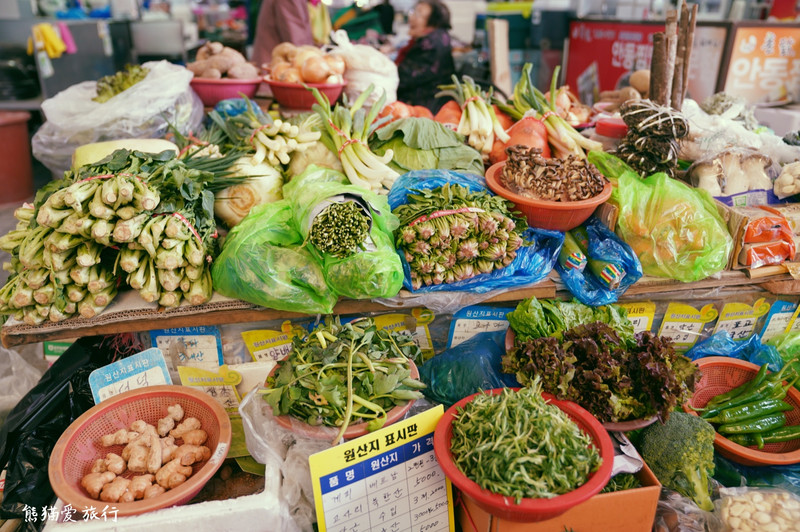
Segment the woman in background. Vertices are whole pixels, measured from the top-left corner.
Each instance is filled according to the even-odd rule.
[[[251,61],[258,67],[269,63],[273,48],[283,42],[290,42],[298,46],[314,44],[309,11],[306,0],[263,0],[259,11]]]
[[[447,98],[437,99],[435,95],[439,90],[437,85],[452,84],[451,76],[456,73],[452,56],[451,39],[448,31],[451,27],[449,9],[439,0],[420,0],[409,14],[409,35],[412,39],[405,47],[399,50],[396,60],[400,82],[397,93],[398,100],[408,104],[425,106],[435,114]]]

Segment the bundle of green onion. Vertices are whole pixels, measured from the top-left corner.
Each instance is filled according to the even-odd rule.
[[[408,196],[408,202],[392,211],[400,218],[401,225],[397,238],[397,247],[402,250],[410,268],[412,288],[456,282],[506,267],[516,258],[517,250],[524,245],[522,234],[527,227],[526,221],[510,211],[508,202],[501,197],[492,195],[485,191],[471,192],[466,188],[455,184],[447,184],[437,189],[416,191]]]
[[[214,174],[189,169],[171,153],[147,154],[120,150],[92,167],[84,167],[47,186],[38,194],[35,205],[27,204],[14,213],[19,222],[15,230],[0,238],[0,249],[12,254],[12,260],[3,266],[12,273],[0,292],[0,315],[11,315],[33,326],[48,320],[58,322],[78,314],[89,319],[100,313],[113,299],[121,282],[117,277],[117,267],[128,273],[127,282],[148,302],[157,302],[163,306],[177,306],[184,298],[193,306],[208,301],[212,293],[210,270],[206,265],[216,230],[213,215],[213,193],[204,189]]]

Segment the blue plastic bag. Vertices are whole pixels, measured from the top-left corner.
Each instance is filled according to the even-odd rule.
[[[712,356],[719,356],[735,358],[748,361],[760,366],[767,362],[770,371],[778,371],[783,367],[784,362],[777,350],[773,346],[762,344],[759,335],[755,334],[748,339],[741,341],[733,340],[727,331],[721,331],[697,344],[684,355],[692,360]]]
[[[423,392],[428,399],[442,403],[446,408],[463,398],[479,391],[505,387],[518,387],[519,385],[514,375],[503,373],[501,367],[502,357],[505,353],[505,341],[506,331],[501,331],[480,333],[470,339],[447,350],[429,360],[419,368],[420,378],[428,387]]]
[[[532,228],[528,228],[522,236],[527,245],[518,249],[516,258],[504,268],[456,282],[425,286],[415,290],[412,287],[409,266],[402,251],[398,251],[403,267],[404,275],[403,287],[414,293],[421,293],[443,291],[466,291],[476,293],[483,293],[498,289],[533,284],[545,278],[553,268],[563,241],[563,233]],[[392,210],[407,203],[409,194],[414,194],[416,190],[433,190],[448,184],[454,184],[466,187],[470,192],[489,191],[482,176],[447,170],[419,170],[406,173],[399,177],[388,194],[389,205]]]
[[[626,272],[618,287],[612,290],[604,286],[587,268],[582,271],[574,269],[566,269],[557,261],[555,266],[563,282],[571,293],[583,304],[593,306],[607,305],[617,302],[619,298],[628,288],[642,277],[642,269],[640,261],[631,248],[597,218],[593,215],[583,224],[589,236],[588,249],[589,257],[594,259],[607,261],[621,266]]]

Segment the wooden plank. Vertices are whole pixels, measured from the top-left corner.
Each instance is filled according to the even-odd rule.
[[[135,318],[122,318],[117,321],[93,325],[74,324],[67,320],[62,327],[39,331],[35,328],[21,327],[17,330],[13,327],[3,327],[0,333],[0,339],[5,347],[9,347],[45,341],[96,335],[104,335],[182,327],[220,325],[235,323],[245,323],[306,317],[307,314],[260,308],[248,309],[227,309],[216,311],[177,315],[166,313],[154,313]],[[485,303],[516,301],[531,297],[544,298],[552,298],[556,296],[555,283],[547,279],[533,286],[500,293],[486,300]],[[362,300],[342,300],[334,309],[334,314],[360,314],[374,312],[389,312],[398,308],[384,305],[374,301]]]

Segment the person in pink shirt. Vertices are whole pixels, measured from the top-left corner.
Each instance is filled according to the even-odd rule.
[[[272,50],[277,45],[283,42],[290,42],[296,45],[314,45],[308,8],[306,0],[263,0],[259,11],[251,61],[258,66],[266,65],[270,62]]]

